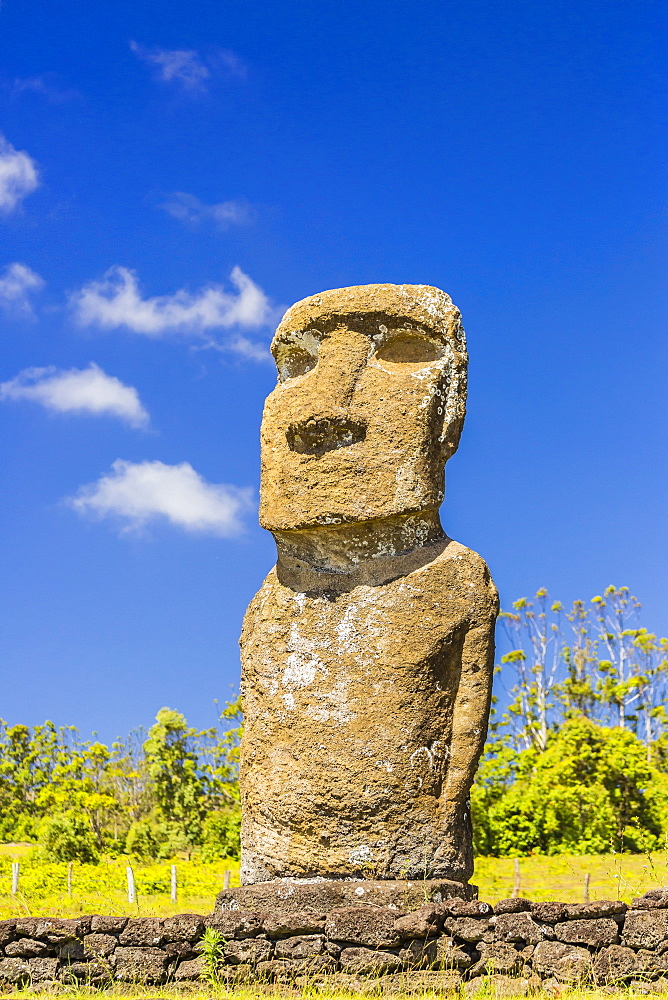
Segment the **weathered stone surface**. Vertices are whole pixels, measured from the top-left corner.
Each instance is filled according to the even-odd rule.
[[[401,939],[399,933],[395,928],[396,913],[388,909],[363,906],[338,908],[328,914],[325,923],[325,932],[328,938],[373,948],[392,947],[398,945]]]
[[[69,938],[64,940],[56,946],[57,953],[62,963],[66,964],[75,961],[79,961],[85,959],[83,940]]]
[[[265,913],[249,910],[236,909],[222,910],[204,920],[205,926],[217,930],[225,939],[254,937],[263,932]]]
[[[195,957],[199,954],[198,943],[194,938],[189,940],[175,941],[168,942],[162,946],[163,949],[170,958],[190,959]]]
[[[157,947],[164,941],[164,934],[161,920],[156,918],[130,918],[119,937],[119,944],[124,947]]]
[[[29,966],[27,961],[17,957],[11,957],[0,959],[0,981],[5,981],[15,985],[21,982],[29,979]]]
[[[521,997],[529,995],[530,986],[529,979],[525,978],[505,975],[494,975],[487,977],[477,977],[465,985],[464,992],[466,996],[474,996],[478,993],[491,996],[492,998]]]
[[[474,943],[482,940],[483,936],[490,926],[488,919],[478,919],[470,917],[450,917],[445,920],[444,925],[444,929],[447,933],[464,941]]]
[[[301,935],[281,939],[275,943],[274,953],[277,959],[303,959],[324,953],[324,936],[315,934],[313,935]]]
[[[55,980],[57,975],[59,963],[58,958],[48,957],[35,957],[28,960],[31,982],[43,982]]]
[[[5,955],[8,957],[32,957],[45,955],[48,951],[48,944],[45,942],[26,937],[7,943],[5,947]]]
[[[512,897],[497,902],[494,906],[494,911],[497,915],[511,913],[523,912],[531,910],[531,901],[521,897]]]
[[[467,969],[473,965],[473,958],[466,950],[456,943],[450,938],[444,935],[438,938],[436,950],[435,961],[439,968],[448,969]]]
[[[105,957],[111,954],[119,942],[114,935],[99,933],[92,933],[84,937],[84,958],[93,958],[101,956]]]
[[[203,956],[197,958],[181,961],[178,965],[173,974],[173,978],[177,981],[189,981],[198,980],[204,971],[205,967]]]
[[[445,293],[426,286],[369,285],[326,292],[300,302],[285,314],[272,344],[280,381],[266,402],[262,428],[261,524],[275,535],[279,560],[248,609],[242,633],[242,685],[246,720],[242,748],[242,882],[249,884],[284,876],[346,878],[370,874],[379,879],[431,877],[466,881],[473,871],[468,793],[486,733],[493,660],[493,629],[499,600],[481,557],[444,536],[437,513],[444,493],[443,465],[457,447],[465,406],[466,349],[459,313]]]
[[[298,912],[294,913],[286,913],[270,914],[263,919],[263,928],[266,934],[271,938],[299,935],[317,934],[323,931],[325,922],[324,912],[323,915],[306,912]]]
[[[554,933],[557,940],[562,942],[576,944],[585,944],[597,948],[618,943],[619,927],[616,921],[611,918],[599,918],[597,919],[577,919],[555,924]]]
[[[554,924],[568,919],[568,905],[561,902],[535,902],[531,904],[531,910],[532,916],[537,923],[541,924],[545,923],[550,924]]]
[[[391,952],[374,950],[362,947],[350,947],[342,950],[339,961],[341,968],[344,972],[360,974],[378,974],[395,971],[401,967],[401,960],[398,955]]]
[[[478,887],[445,879],[423,880],[334,880],[285,878],[223,890],[217,895],[216,912],[219,916],[228,911],[264,911],[265,915],[307,912],[322,915],[337,907],[360,904],[395,908],[397,916],[416,909],[428,902],[439,904],[453,897],[474,898]]]
[[[16,922],[14,918],[0,921],[0,946],[2,946],[13,939],[15,935],[15,926]]]
[[[594,958],[593,967],[595,977],[598,982],[610,982],[619,981],[630,978],[637,973],[636,960],[636,952],[630,948],[615,944],[600,950]]]
[[[294,979],[298,973],[301,964],[298,960],[282,959],[273,959],[259,962],[255,968],[256,975],[260,979],[272,981],[284,981]]]
[[[444,908],[427,904],[419,909],[396,919],[394,923],[394,928],[402,939],[427,937],[438,934],[443,925],[445,917]]]
[[[494,914],[494,909],[489,903],[475,899],[469,900],[456,898],[446,901],[443,905],[448,915],[458,917],[474,917],[479,918],[490,917]]]
[[[652,949],[668,938],[668,910],[660,909],[650,910],[629,910],[626,914],[621,944],[630,947]]]
[[[160,948],[150,947],[121,946],[115,950],[115,978],[123,982],[154,983],[161,983],[165,978],[168,961],[167,955]]]
[[[224,956],[226,961],[234,965],[247,964],[252,966],[261,961],[266,961],[272,957],[274,948],[273,943],[263,938],[251,938],[247,939],[228,941],[224,947]]]
[[[128,922],[129,918],[124,917],[100,915],[96,915],[91,918],[90,930],[94,933],[115,934],[120,934],[123,930]]]
[[[521,911],[498,914],[496,918],[495,929],[497,939],[510,942],[519,942],[527,944],[537,944],[545,938],[544,932],[529,913]]]
[[[427,939],[422,938],[409,941],[405,946],[400,949],[399,956],[403,964],[408,968],[430,968],[437,960],[437,942],[435,938]]]
[[[542,941],[536,946],[532,960],[533,968],[540,974],[546,976],[553,976],[562,982],[576,982],[582,980],[592,971],[592,955],[587,949],[555,941]]]
[[[57,943],[67,939],[80,938],[90,929],[91,918],[28,918],[18,918],[15,923],[15,934],[52,943]]]
[[[650,890],[641,896],[632,900],[632,908],[639,909],[668,908],[668,887],[661,887],[661,888]]]
[[[201,915],[187,913],[165,918],[161,921],[162,927],[162,941],[171,942],[195,938],[199,937],[203,931],[204,927],[204,919]]]
[[[511,944],[503,942],[496,942],[489,944],[481,942],[479,946],[480,962],[481,969],[477,973],[499,974],[512,975],[520,971],[524,963],[523,958],[519,951]]]
[[[578,904],[567,904],[567,913],[568,919],[583,919],[609,917],[615,917],[621,919],[628,909],[628,905],[620,900],[596,900],[588,903]]]
[[[110,962],[104,959],[79,962],[70,962],[61,968],[60,977],[64,983],[74,983],[83,982],[95,985],[112,982],[114,975],[114,971]]]

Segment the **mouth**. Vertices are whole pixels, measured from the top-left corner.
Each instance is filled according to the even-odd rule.
[[[289,427],[286,432],[286,439],[291,450],[299,454],[322,455],[330,451],[346,447],[365,440],[367,425],[343,418],[323,418],[321,419],[311,419]]]

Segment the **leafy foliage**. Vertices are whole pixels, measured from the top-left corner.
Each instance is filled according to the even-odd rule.
[[[56,728],[50,721],[33,729],[23,725],[9,726],[0,720],[0,840],[37,840],[52,860],[88,862],[96,860],[102,853],[109,855],[125,851],[146,860],[204,851],[209,858],[235,857],[239,849],[238,749],[241,731],[240,702],[238,698],[221,709],[218,726],[201,732],[189,726],[181,713],[163,707],[146,735],[137,732],[109,747],[98,741],[83,741],[74,727]]]
[[[507,702],[502,715],[494,711],[486,750],[472,793],[476,853],[494,855],[603,853],[610,850],[637,851],[659,848],[668,836],[668,739],[664,706],[668,671],[668,643],[638,625],[639,603],[625,587],[610,587],[588,605],[578,600],[567,613],[560,602],[552,602],[546,590],[540,589],[533,600],[522,599],[501,615],[510,651],[501,657],[494,703]]]

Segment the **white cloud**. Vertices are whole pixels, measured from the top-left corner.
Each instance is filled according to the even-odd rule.
[[[209,46],[204,54],[192,49],[179,49],[173,50],[156,47],[151,48],[143,46],[134,41],[130,41],[130,48],[138,57],[156,69],[158,78],[161,82],[177,84],[192,96],[207,93],[214,78],[224,75],[241,80],[247,79],[247,68],[242,59],[230,50]]]
[[[141,59],[157,68],[159,79],[165,82],[175,82],[181,85],[186,90],[192,92],[200,92],[207,89],[206,82],[211,74],[209,69],[200,58],[196,50],[166,50],[157,48],[149,49],[131,40],[130,48]]]
[[[243,224],[250,221],[251,213],[250,207],[246,202],[233,200],[209,205],[199,200],[196,196],[183,192],[174,192],[161,206],[168,214],[182,222],[191,225],[195,225],[209,221],[213,223],[220,229],[225,229],[234,224]]]
[[[207,483],[187,462],[176,465],[168,465],[158,461],[130,462],[119,459],[112,464],[112,471],[95,482],[81,488],[77,495],[65,501],[78,512],[101,518],[119,519],[126,530],[140,529],[153,521],[164,521],[193,533],[203,533],[226,537],[238,535],[243,531],[242,516],[252,505],[252,490],[228,485]]]
[[[61,86],[55,74],[46,73],[32,78],[15,78],[12,87],[13,94],[19,96],[24,93],[31,92],[44,97],[49,103],[56,104],[64,103],[70,100],[82,97],[76,90]]]
[[[231,271],[231,280],[238,291],[226,292],[220,285],[212,284],[195,293],[190,293],[182,289],[171,295],[142,298],[136,273],[122,266],[115,266],[108,271],[101,281],[92,281],[70,297],[70,303],[79,324],[109,329],[125,327],[133,332],[156,338],[171,334],[200,335],[211,329],[259,328],[271,322],[274,314],[266,295],[238,266]]]
[[[58,370],[54,367],[34,368],[26,369],[9,381],[0,384],[0,400],[29,400],[39,403],[52,412],[86,414],[98,416],[115,416],[136,427],[146,427],[149,417],[141,403],[136,389],[121,382],[118,378],[108,375],[92,362],[87,369]]]
[[[15,262],[6,266],[0,274],[0,305],[7,310],[21,313],[25,315],[32,315],[33,311],[29,298],[30,293],[38,290],[44,286],[44,280],[27,266],[17,262]]]
[[[37,169],[35,162],[25,151],[18,151],[0,133],[0,212],[8,214],[18,208],[22,199],[35,190],[39,183]]]

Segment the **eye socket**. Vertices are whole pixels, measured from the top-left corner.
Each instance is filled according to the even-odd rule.
[[[432,362],[443,356],[444,352],[443,346],[418,333],[410,331],[401,331],[386,342],[378,351],[376,356],[380,361],[403,366],[421,366]]]
[[[278,364],[280,376],[282,381],[305,374],[314,368],[317,363],[317,357],[306,349],[299,347],[292,347],[282,352]]]

